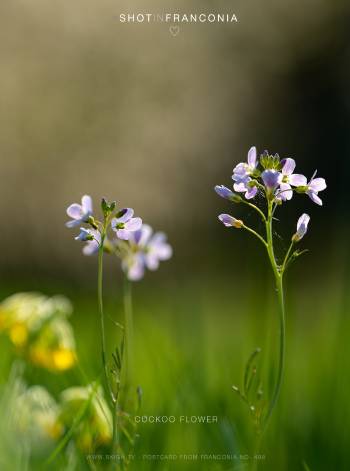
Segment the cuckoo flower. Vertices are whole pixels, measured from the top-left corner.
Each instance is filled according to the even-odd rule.
[[[170,259],[172,255],[172,247],[167,243],[165,234],[161,232],[153,233],[152,227],[144,223],[140,229],[132,233],[129,239],[129,247],[122,256],[122,267],[130,280],[135,281],[140,279],[144,276],[145,268],[152,270],[156,270],[159,266],[159,262]]]
[[[230,190],[230,189],[223,185],[216,185],[214,188],[216,193],[223,198],[237,203],[241,201],[241,197]]]
[[[323,205],[322,201],[318,195],[318,192],[325,190],[327,186],[324,178],[315,178],[317,171],[315,171],[309,183],[307,183],[306,188],[306,193],[310,198],[313,202],[321,206]]]
[[[96,254],[98,252],[100,244],[101,244],[101,235],[99,231],[92,229],[90,229],[90,233],[93,237],[93,239],[88,239],[82,251],[84,255],[88,256]]]
[[[296,164],[294,160],[295,159],[287,158],[281,161],[282,168],[281,173],[281,181],[279,189],[276,195],[276,198],[284,201],[292,199],[293,193],[292,186],[305,186],[307,181],[305,176],[300,174],[293,174]]]
[[[112,229],[115,231],[118,238],[124,240],[129,240],[132,233],[140,229],[142,223],[142,219],[138,217],[133,218],[134,210],[130,208],[126,208],[119,211],[116,215],[116,217],[112,219],[111,224]]]
[[[247,163],[243,162],[240,163],[234,168],[232,178],[234,181],[234,190],[238,192],[244,192],[246,199],[253,199],[257,192],[257,187],[254,185],[251,186],[250,182],[252,181],[251,175],[255,173],[257,165],[257,152],[256,147],[251,147],[248,153]]]
[[[172,254],[172,250],[171,246],[167,243],[166,239],[166,235],[162,232],[157,232],[152,235],[147,244],[145,250],[145,264],[149,270],[154,270],[158,269],[160,261],[165,261],[171,258]]]
[[[278,187],[281,182],[281,173],[273,169],[269,169],[264,171],[261,175],[261,177],[268,191],[272,191],[276,189]]]
[[[94,237],[92,233],[92,230],[82,227],[81,226],[79,235],[76,238],[75,236],[75,240],[86,241],[94,240],[93,239]]]
[[[94,229],[87,229],[82,227],[81,226],[79,235],[75,238],[75,240],[79,240],[85,242],[86,242],[86,244],[83,249],[83,254],[88,256],[97,253],[101,242],[101,236],[100,232]]]
[[[230,215],[226,214],[220,214],[218,217],[219,220],[227,227],[232,227],[241,228],[243,225],[243,221],[237,219]]]
[[[310,216],[308,214],[304,213],[299,218],[297,224],[297,231],[294,235],[292,239],[293,241],[297,242],[301,240],[303,238],[307,231],[308,225],[310,220]]]
[[[71,220],[66,223],[66,227],[72,228],[80,225],[80,224],[89,222],[89,219],[92,214],[93,209],[92,206],[92,198],[88,195],[84,195],[81,201],[81,205],[76,203],[70,205],[67,209],[67,215],[72,218]]]
[[[291,199],[294,192],[300,194],[306,193],[316,204],[323,205],[318,193],[326,188],[326,181],[322,178],[315,178],[315,173],[309,183],[304,175],[293,173],[296,166],[294,159],[288,158],[281,160],[278,154],[273,155],[266,151],[260,155],[258,165],[256,159],[256,150],[253,146],[248,153],[248,163],[240,163],[235,167],[233,172],[234,188],[235,192],[245,192],[248,199],[254,196],[259,188],[260,203],[265,199],[265,208],[242,199],[237,202],[242,202],[250,208],[255,210],[259,217],[263,222],[264,234],[256,230],[228,214],[221,214],[217,217],[227,227],[241,228],[253,235],[261,242],[267,255],[275,280],[275,286],[278,299],[280,324],[279,333],[279,362],[275,382],[270,400],[257,398],[251,402],[246,395],[246,384],[250,383],[251,367],[253,359],[260,350],[255,350],[247,363],[246,374],[243,387],[243,392],[236,386],[232,387],[246,403],[254,417],[254,423],[261,435],[266,428],[279,397],[283,379],[285,358],[285,312],[283,280],[287,267],[306,251],[294,250],[295,243],[299,242],[307,232],[310,216],[304,213],[298,220],[296,231],[291,239],[290,245],[282,258],[276,256],[275,246],[275,233],[273,224],[276,219],[274,215],[281,202]],[[215,191],[220,196],[234,202],[233,197],[234,193],[224,186],[215,186]]]

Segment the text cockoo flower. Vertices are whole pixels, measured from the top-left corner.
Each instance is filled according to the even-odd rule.
[[[111,224],[112,229],[115,231],[118,238],[124,240],[129,240],[132,233],[140,229],[142,223],[142,219],[138,217],[133,218],[134,210],[130,208],[125,208],[116,214],[116,217],[112,219]]]
[[[83,223],[88,223],[93,211],[92,200],[89,195],[84,195],[81,201],[81,205],[76,203],[71,204],[67,209],[67,215],[73,219],[69,221],[66,224],[67,227],[72,228],[80,225]]]

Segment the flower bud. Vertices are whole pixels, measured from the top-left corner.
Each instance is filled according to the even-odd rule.
[[[237,219],[230,215],[226,214],[222,214],[218,216],[218,219],[227,227],[234,227],[239,229],[240,228],[244,225],[243,221]]]
[[[114,201],[110,203],[104,198],[102,198],[101,203],[101,208],[104,215],[106,217],[112,212],[113,212],[116,206],[116,202]]]
[[[223,198],[227,199],[235,203],[239,203],[243,200],[242,199],[240,196],[233,192],[228,188],[223,185],[216,185],[214,189],[217,194]]]
[[[87,223],[91,225],[93,228],[97,230],[98,228],[98,226],[93,216],[89,216],[88,221],[87,219]]]
[[[294,242],[298,242],[303,238],[307,231],[309,220],[310,222],[310,217],[308,214],[304,213],[298,220],[297,225],[297,232],[293,235],[292,240]]]
[[[101,208],[104,215],[106,215],[107,214],[109,210],[109,206],[107,200],[104,198],[102,198],[101,203]]]

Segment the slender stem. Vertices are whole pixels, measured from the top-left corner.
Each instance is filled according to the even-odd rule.
[[[131,384],[133,371],[132,356],[133,334],[132,298],[131,287],[130,281],[125,278],[124,286],[124,290],[125,332],[125,339],[126,361],[124,377],[125,397],[127,397],[129,388]],[[113,428],[112,449],[112,453],[116,454],[118,453],[119,437],[118,411],[119,403],[119,393],[113,404]],[[123,464],[118,464],[118,460],[111,464],[113,469],[123,468]]]
[[[118,428],[118,401],[116,400],[113,405],[113,427],[112,448],[112,454],[117,454],[118,452],[118,443],[119,439]],[[116,459],[112,459],[112,463],[114,462],[115,464],[115,469],[118,469],[117,460],[118,462],[117,457],[112,457]],[[113,463],[112,465],[112,469],[114,468]]]
[[[265,429],[271,416],[278,399],[280,392],[283,378],[285,355],[285,316],[284,297],[282,276],[280,275],[276,282],[279,306],[280,316],[280,333],[279,356],[279,360],[277,378],[271,401],[264,422],[263,426]]]
[[[270,261],[274,274],[276,278],[276,280],[279,275],[276,260],[274,253],[273,241],[272,228],[272,207],[273,203],[270,199],[268,202],[268,217],[266,223],[266,228],[267,246],[267,250]]]
[[[256,439],[255,447],[253,456],[253,460],[252,471],[258,471],[259,459],[257,459],[257,455],[259,455],[260,448],[261,444],[261,438],[262,440],[261,434],[259,434]]]
[[[285,257],[282,266],[281,270],[282,276],[284,272],[288,262],[291,251],[294,245],[294,240],[292,240]]]
[[[242,202],[248,206],[252,208],[259,213],[259,214],[264,222],[266,222],[266,217],[262,210],[255,205],[243,199],[242,198]]]
[[[283,280],[283,269],[280,271],[278,267],[274,253],[272,231],[272,201],[268,201],[268,216],[266,224],[267,245],[267,250],[273,271],[275,278],[279,307],[280,334],[279,349],[279,360],[277,377],[270,404],[262,426],[262,433],[265,430],[276,404],[280,393],[283,377],[285,354],[285,308],[284,303]]]
[[[243,224],[241,227],[251,233],[255,236],[262,242],[266,249],[268,246],[267,244],[263,237],[254,230]]]
[[[98,252],[98,301],[100,317],[101,325],[101,339],[102,359],[105,377],[105,380],[107,385],[111,400],[113,401],[114,396],[111,387],[109,379],[108,368],[106,358],[106,344],[105,327],[104,318],[103,295],[103,245],[105,236],[102,232],[101,236],[101,240]]]
[[[132,294],[132,286],[130,281],[125,277],[124,286],[124,304],[125,326],[125,333],[126,355],[126,387],[130,386],[133,378],[133,371],[134,367],[133,362],[133,317]]]

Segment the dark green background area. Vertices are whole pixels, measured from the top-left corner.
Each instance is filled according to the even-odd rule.
[[[214,194],[214,184],[232,185],[231,171],[253,145],[297,160],[297,171],[310,177],[316,168],[329,186],[321,195],[325,206],[317,207],[307,196],[297,195],[276,212],[277,253],[283,254],[295,229],[297,219],[304,211],[311,216],[309,231],[300,245],[311,250],[292,266],[286,280],[287,296],[287,355],[285,380],[280,401],[265,440],[266,459],[260,470],[298,471],[304,459],[312,471],[348,470],[347,433],[350,423],[348,400],[350,390],[349,355],[349,238],[348,199],[350,96],[349,2],[310,1],[280,2],[276,0],[260,1],[215,2],[217,11],[234,11],[240,22],[230,25],[181,25],[179,36],[173,37],[165,24],[124,25],[116,20],[120,12],[174,10],[172,2],[95,0],[60,2],[4,0],[0,8],[0,88],[2,97],[0,143],[1,299],[17,291],[39,291],[49,295],[60,293],[70,298],[74,304],[73,325],[82,369],[91,381],[100,373],[99,324],[95,292],[97,260],[81,255],[81,244],[72,240],[76,232],[65,228],[65,208],[85,193],[92,194],[97,213],[101,196],[117,200],[122,207],[131,205],[144,221],[167,232],[175,256],[133,287],[135,319],[136,376],[144,391],[143,413],[147,415],[219,415],[219,425],[142,425],[138,453],[251,453],[252,429],[248,412],[230,387],[241,380],[246,359],[255,347],[262,347],[261,366],[267,396],[276,372],[278,326],[273,284],[267,258],[256,241],[243,231],[226,229],[216,220],[219,213],[228,212],[263,231],[257,216],[243,205],[233,205]],[[122,323],[122,275],[116,259],[106,258],[105,287],[107,314]],[[79,371],[53,375],[34,368],[24,374],[28,384],[44,384],[55,397],[65,388],[80,381]],[[144,469],[230,469],[231,463],[143,463]],[[6,383],[14,356],[5,338],[1,336],[1,385]],[[193,0],[175,2],[179,11],[213,10],[213,3]],[[110,320],[108,326],[110,352],[119,337]],[[246,469],[242,461],[232,469]]]

